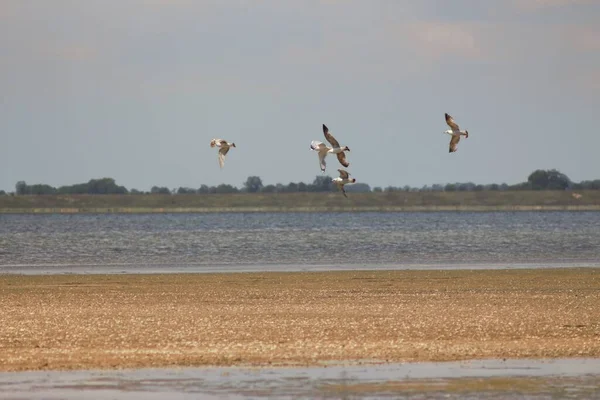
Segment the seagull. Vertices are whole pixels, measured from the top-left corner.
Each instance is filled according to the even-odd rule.
[[[215,147],[215,146],[219,148],[218,153],[218,159],[220,167],[223,168],[224,164],[225,157],[230,149],[232,147],[236,147],[235,143],[231,143],[226,141],[227,140],[219,139],[212,139],[210,143],[211,148]]]
[[[465,136],[467,139],[469,135],[467,130],[461,131],[458,125],[454,120],[449,114],[445,113],[445,117],[446,123],[452,128],[443,132],[452,136],[449,146],[449,152],[451,153],[457,151],[457,145],[460,140],[460,135]]]
[[[324,172],[326,168],[326,164],[325,159],[328,153],[336,154],[339,161],[342,166],[347,167],[349,166],[349,162],[346,162],[345,151],[351,151],[347,146],[341,147],[336,139],[329,132],[327,126],[323,124],[323,129],[324,135],[326,139],[332,146],[331,148],[322,142],[316,140],[311,142],[310,149],[318,152],[320,167],[322,172]]]
[[[350,174],[346,171],[342,169],[338,169],[339,173],[340,173],[340,177],[332,179],[332,183],[336,184],[336,185],[342,192],[345,197],[347,197],[345,189],[344,190],[344,185],[357,182],[355,181],[357,180],[353,178],[349,178]]]

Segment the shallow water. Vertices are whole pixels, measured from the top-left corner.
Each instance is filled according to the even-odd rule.
[[[600,212],[465,212],[357,213],[274,213],[99,215],[0,215],[0,273],[81,273],[190,272],[278,270],[436,268],[500,268],[566,266],[600,266]]]
[[[309,367],[253,368],[234,367],[124,370],[116,371],[84,371],[0,373],[0,398],[57,399],[79,399],[85,391],[85,399],[134,399],[261,398],[417,398],[421,399],[456,398],[523,398],[532,399],[567,398],[600,398],[600,359],[556,359],[552,360],[480,360],[459,362]]]

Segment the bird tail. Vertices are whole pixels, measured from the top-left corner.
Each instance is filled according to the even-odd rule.
[[[465,138],[468,138],[469,136],[469,134],[467,130],[465,132]]]
[[[231,147],[234,147],[235,149],[236,146],[234,142],[233,144],[232,142]]]

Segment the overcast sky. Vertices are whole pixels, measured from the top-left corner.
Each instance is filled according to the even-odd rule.
[[[56,186],[85,182],[92,178],[111,177],[126,187],[147,190],[154,185],[172,187],[227,183],[240,187],[249,175],[259,175],[265,183],[311,182],[320,172],[316,153],[309,151],[310,140],[323,140],[321,125],[325,123],[341,143],[350,147],[348,171],[358,180],[374,186],[417,186],[445,182],[521,183],[533,169],[557,168],[575,181],[600,178],[600,134],[597,121],[600,109],[600,1],[554,0],[287,1],[201,0],[1,0],[0,9],[0,189],[12,191],[17,180]],[[448,111],[470,136],[459,143],[458,152],[449,154],[444,113]],[[208,147],[213,136],[237,143],[220,171],[215,150]],[[328,156],[328,175],[337,176],[338,160]]]

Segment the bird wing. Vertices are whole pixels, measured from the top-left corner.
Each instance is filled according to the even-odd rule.
[[[450,142],[449,147],[449,152],[455,152],[457,149],[457,144],[459,143],[460,139],[460,135],[453,135]]]
[[[216,147],[214,146],[220,147],[225,144],[226,146],[228,142],[222,139],[212,139],[210,143],[211,148],[212,147]]]
[[[224,156],[226,156],[229,150],[230,150],[230,146],[229,146],[225,143],[226,144],[221,144],[219,151],[219,153],[223,155]]]
[[[336,182],[336,184],[341,191],[343,195],[347,198],[347,195],[345,190],[344,183],[340,182]]]
[[[320,167],[321,171],[323,171],[324,172],[326,168],[326,163],[325,159],[327,155],[327,152],[319,152],[318,154]]]
[[[341,165],[342,165],[347,168],[348,166],[349,168],[349,162],[346,161],[346,157],[344,152],[341,152],[336,154],[339,161]]]
[[[453,130],[458,131],[460,130],[458,124],[457,125],[453,118],[453,117],[446,113],[445,114],[445,118],[446,122],[450,127]]]
[[[230,149],[230,147],[225,143],[226,144],[221,144],[221,146],[218,152],[219,164],[222,169],[224,165],[224,163],[225,157]]]
[[[327,146],[323,143],[319,141],[314,140],[311,142],[311,146],[310,146],[312,150],[319,151],[319,152],[325,150]]]
[[[329,132],[328,128],[323,123],[323,129],[324,135],[327,141],[335,148],[335,147],[339,147],[339,143]]]
[[[342,169],[338,169],[339,173],[340,173],[340,177],[343,179],[348,179],[349,177],[349,173],[346,171]]]

